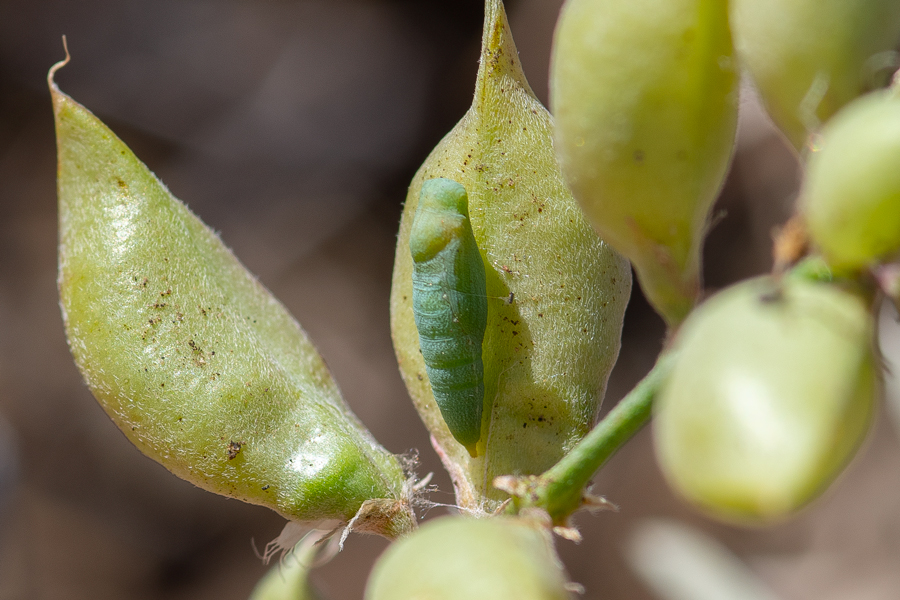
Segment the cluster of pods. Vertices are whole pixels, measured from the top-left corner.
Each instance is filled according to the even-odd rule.
[[[101,121],[58,89],[50,74],[59,153],[59,290],[69,346],[86,382],[114,422],[138,448],[179,476],[213,492],[270,507],[295,523],[400,538],[376,567],[366,595],[372,600],[415,598],[567,598],[572,588],[553,552],[549,521],[537,511],[501,517],[510,495],[493,485],[497,477],[541,475],[570,453],[592,429],[618,351],[633,269],[646,296],[668,326],[667,372],[655,397],[654,436],[658,459],[674,489],[702,509],[725,520],[763,523],[788,516],[817,496],[843,470],[867,432],[880,384],[873,315],[879,300],[900,298],[900,83],[878,90],[879,67],[900,39],[900,4],[893,0],[567,0],[556,27],[551,73],[551,112],[537,100],[523,74],[501,0],[487,0],[479,71],[472,107],[427,158],[409,187],[398,238],[391,299],[391,328],[401,375],[455,486],[457,504],[466,517],[449,517],[417,530],[418,481],[352,415],[316,350],[291,315]],[[701,257],[712,208],[733,157],[742,70],[751,77],[770,115],[807,166],[786,255],[777,255],[775,271],[704,298]]]

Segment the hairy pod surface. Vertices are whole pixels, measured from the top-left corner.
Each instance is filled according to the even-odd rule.
[[[733,58],[726,3],[719,0],[567,0],[557,24],[551,68],[551,106],[556,122],[556,145],[566,179],[595,229],[609,244],[632,261],[643,291],[670,327],[681,323],[699,296],[701,251],[710,211],[726,174],[734,144],[737,110],[737,76]]]
[[[508,518],[491,518],[445,517],[428,523],[416,532],[392,545],[377,562],[370,577],[365,594],[365,600],[568,600],[572,597],[567,591],[565,575],[552,547],[552,541],[547,531],[524,522]]]
[[[689,500],[722,519],[749,522],[763,522],[785,517],[821,493],[855,453],[868,428],[878,385],[872,348],[873,323],[865,300],[833,285],[786,277],[780,283],[766,277],[742,282],[714,296],[693,312],[676,336],[677,363],[657,399],[654,429],[657,456],[670,483]]]
[[[473,456],[477,456],[476,444],[480,438],[484,393],[482,346],[488,313],[484,266],[472,230],[468,214],[468,198],[464,187],[454,181],[438,178],[423,183],[409,241],[413,265],[413,309],[422,354],[435,400],[451,434]]]
[[[751,74],[772,119],[799,152],[805,148],[809,134],[851,100],[878,85],[877,71],[890,64],[890,53],[900,41],[900,3],[895,0],[731,0],[730,7],[736,48],[741,61]]]
[[[326,367],[300,326],[277,300],[245,269],[212,231],[187,209],[101,121],[58,89],[50,79],[58,142],[59,248],[59,292],[69,346],[86,383],[109,416],[141,451],[184,479],[210,491],[268,507],[295,521],[346,520],[358,516],[356,529],[393,537],[416,526],[408,505],[406,479],[398,459],[379,446],[346,406]]]
[[[825,256],[831,266],[838,270],[859,270],[895,257],[900,248],[900,89],[871,93],[847,105],[823,129],[819,149],[810,155],[800,205],[812,240]]]
[[[591,429],[608,376],[618,355],[623,314],[631,290],[629,265],[593,232],[564,183],[552,146],[551,118],[533,94],[524,78],[501,1],[487,0],[481,61],[473,105],[456,127],[435,148],[410,184],[399,233],[391,296],[391,323],[393,339],[402,377],[455,482],[458,504],[467,508],[492,510],[506,496],[490,484],[497,475],[540,473],[551,466]],[[423,182],[442,176],[465,186],[471,223],[486,271],[488,316],[483,347],[485,395],[480,438],[475,459],[451,436],[434,399],[420,348],[412,302],[412,260],[409,249],[410,233]]]

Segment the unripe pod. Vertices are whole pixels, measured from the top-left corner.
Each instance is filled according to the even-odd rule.
[[[840,270],[858,270],[894,256],[900,249],[900,94],[895,90],[875,92],[853,102],[835,116],[823,130],[820,150],[811,154],[801,199],[801,206],[811,239],[834,268]]]
[[[401,373],[418,411],[439,446],[456,485],[458,504],[471,509],[485,508],[484,502],[495,505],[506,496],[490,485],[497,475],[541,473],[552,465],[592,428],[605,383],[619,351],[622,319],[630,291],[629,265],[594,234],[566,187],[553,151],[550,116],[535,98],[522,73],[501,1],[487,0],[481,63],[473,106],[429,156],[410,185],[398,238],[391,298],[391,328]],[[488,316],[483,346],[485,391],[480,438],[474,459],[449,431],[434,399],[422,356],[413,311],[410,231],[424,181],[443,177],[461,184],[468,194],[468,213],[485,268]]]
[[[355,529],[393,537],[416,526],[408,504],[408,484],[398,459],[379,446],[345,405],[322,359],[287,310],[243,267],[213,232],[177,200],[112,132],[91,113],[58,90],[51,81],[58,145],[58,187],[60,216],[59,289],[67,336],[74,359],[95,397],[116,424],[140,450],[182,478],[212,492],[267,506],[293,521],[347,520],[358,516]]]
[[[551,106],[556,122],[557,149],[567,181],[595,229],[611,245],[632,261],[645,295],[670,326],[676,326],[690,310],[699,295],[701,250],[711,208],[724,179],[734,144],[737,109],[737,79],[733,63],[726,2],[714,0],[569,0],[564,6],[556,29],[551,70]]]
[[[772,119],[799,152],[806,146],[809,134],[821,122],[825,122],[849,101],[872,88],[875,72],[880,66],[878,54],[893,50],[900,41],[900,3],[895,0],[731,0],[731,17],[738,56],[751,74]]]
[[[778,283],[767,277],[742,282],[718,294],[699,307],[683,325],[676,339],[677,362],[656,401],[654,428],[657,457],[671,484],[688,499],[723,519],[749,522],[766,521],[786,516],[817,496],[834,478],[853,455],[869,426],[877,384],[872,347],[873,324],[867,305],[860,297],[831,285],[787,277]]]
[[[377,562],[368,582],[365,596],[368,600],[570,600],[564,574],[552,548],[552,542],[547,531],[521,521],[507,518],[474,519],[465,517],[446,517],[428,523],[415,533],[393,544]]]

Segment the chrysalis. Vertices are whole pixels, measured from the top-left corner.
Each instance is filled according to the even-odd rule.
[[[413,260],[413,310],[422,353],[434,396],[449,430],[473,457],[477,455],[476,444],[480,438],[484,392],[482,346],[487,320],[487,307],[485,269],[469,222],[467,193],[462,185],[448,179],[438,178],[424,182],[412,227],[409,244]]]

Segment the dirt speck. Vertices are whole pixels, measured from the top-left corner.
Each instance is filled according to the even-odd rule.
[[[228,460],[232,460],[237,457],[241,450],[242,446],[242,442],[234,441],[230,441],[227,448],[227,456]]]

